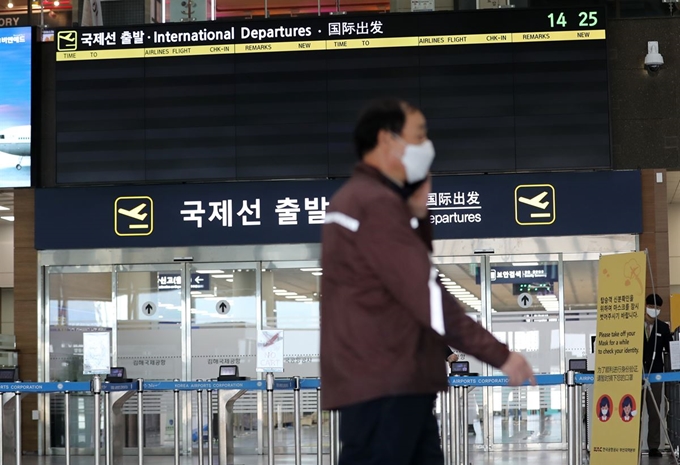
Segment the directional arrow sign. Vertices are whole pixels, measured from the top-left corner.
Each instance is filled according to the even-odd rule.
[[[145,302],[142,306],[142,312],[147,316],[152,316],[154,315],[156,311],[156,307],[155,303],[151,302]]]
[[[199,284],[205,280],[199,275],[197,277],[196,275],[195,281],[198,285]]]
[[[228,301],[224,300],[221,300],[216,303],[216,310],[218,314],[222,314],[223,315],[227,314],[230,310],[230,305]]]
[[[532,296],[528,293],[523,293],[518,296],[518,303],[521,308],[530,308],[533,302]]]

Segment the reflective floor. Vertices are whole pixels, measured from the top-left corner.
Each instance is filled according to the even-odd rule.
[[[514,465],[542,465],[546,464],[557,465],[567,464],[566,452],[530,451],[532,452],[517,452],[471,453],[470,458],[471,463],[475,465],[499,464]],[[64,457],[47,457],[25,456],[22,465],[64,465],[65,461]],[[267,465],[267,457],[259,456],[237,456],[233,465]],[[144,465],[173,465],[174,461],[172,457],[145,457]],[[667,455],[665,457],[649,459],[646,455],[642,457],[641,464],[647,465],[675,463],[671,456]],[[93,457],[81,456],[72,458],[71,465],[93,465]],[[275,463],[288,465],[294,463],[294,457],[290,455],[275,456]],[[316,455],[303,455],[302,460],[303,465],[311,465],[316,464]],[[182,457],[180,461],[181,465],[198,465],[198,458]],[[136,457],[126,456],[119,465],[137,465]],[[324,465],[330,464],[327,454],[324,458]]]

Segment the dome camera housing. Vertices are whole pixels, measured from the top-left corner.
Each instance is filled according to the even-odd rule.
[[[645,58],[645,66],[649,71],[653,72],[657,72],[664,63],[663,56],[659,52],[658,41],[648,41],[648,52]]]

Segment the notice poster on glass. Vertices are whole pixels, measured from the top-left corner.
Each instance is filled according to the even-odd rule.
[[[257,350],[257,372],[283,372],[283,363],[284,347],[283,345],[284,335],[283,331],[275,330],[263,330],[258,333]]]
[[[110,371],[111,365],[110,332],[105,332],[83,333],[83,375],[108,375]]]

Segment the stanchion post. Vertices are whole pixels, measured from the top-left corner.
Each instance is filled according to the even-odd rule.
[[[460,439],[462,448],[462,465],[469,465],[469,454],[468,431],[468,386],[461,386],[460,388],[462,396],[462,430],[460,435]]]
[[[16,458],[15,465],[21,465],[22,461],[22,446],[21,423],[21,393],[17,391],[15,394],[15,436]],[[4,453],[1,450],[0,453]]]
[[[101,379],[99,375],[94,375],[92,382],[92,388],[94,399],[94,461],[94,465],[100,465],[101,443],[101,403]]]
[[[461,465],[460,428],[461,419],[460,404],[460,386],[454,386],[450,396],[450,403],[449,407],[451,420],[450,433],[451,441],[450,439],[451,447],[451,459],[453,465]]]
[[[202,427],[203,425],[203,390],[199,389],[197,392],[197,398],[198,406],[197,404],[198,426],[197,430],[198,432],[198,447],[199,457],[198,461],[199,465],[204,465],[204,452]],[[197,382],[201,382],[200,378]]]
[[[180,398],[180,392],[178,389],[174,389],[174,452],[174,464],[179,465],[180,459],[180,404],[179,406]],[[180,381],[176,378],[174,381],[176,383]]]
[[[583,408],[582,404],[583,400],[582,395],[582,385],[575,383],[576,411],[575,425],[576,433],[576,442],[577,446],[576,451],[576,464],[581,465],[583,459],[582,455],[583,451]]]
[[[267,404],[267,418],[268,422],[267,426],[268,454],[268,465],[274,465],[275,458],[274,423],[274,377],[273,373],[267,373],[266,376]]]
[[[295,458],[295,465],[301,465],[302,462],[301,457],[301,411],[301,401],[300,378],[298,375],[293,378],[294,382],[294,436]]]
[[[136,380],[138,384],[137,397],[137,432],[138,454],[138,465],[143,465],[144,459],[143,455],[144,443],[144,429],[143,406],[143,380],[144,379],[140,378]]]
[[[213,403],[212,401],[213,397],[212,393],[212,389],[207,389],[207,403],[208,425],[208,464],[213,465]]]
[[[567,399],[567,434],[568,456],[568,465],[581,465],[577,462],[576,451],[578,447],[576,443],[576,416],[575,373],[571,370],[566,373]]]
[[[453,388],[449,387],[448,390],[444,391],[440,394],[440,398],[441,436],[442,436],[441,441],[444,458],[444,465],[451,465],[451,452],[449,434],[450,419],[449,408],[449,397]]]
[[[70,395],[69,391],[65,391],[64,395],[65,423],[65,465],[71,465],[70,435]],[[2,445],[0,442],[0,452],[2,449]],[[0,460],[0,465],[3,463]],[[0,412],[0,419],[2,416]],[[0,431],[0,436],[2,434]]]
[[[317,389],[317,465],[322,465],[323,457],[323,414],[321,396],[321,390],[320,385]]]
[[[104,431],[105,453],[105,465],[112,465],[112,439],[111,416],[112,413],[111,396],[109,391],[104,391]]]
[[[335,419],[338,411],[332,410],[330,413],[329,423],[330,429],[330,461],[331,465],[337,465],[338,461],[338,447],[337,440],[336,423]]]
[[[4,399],[1,399],[4,393],[0,393],[0,465],[4,465],[4,444],[3,440],[4,432],[3,424],[4,414]]]

